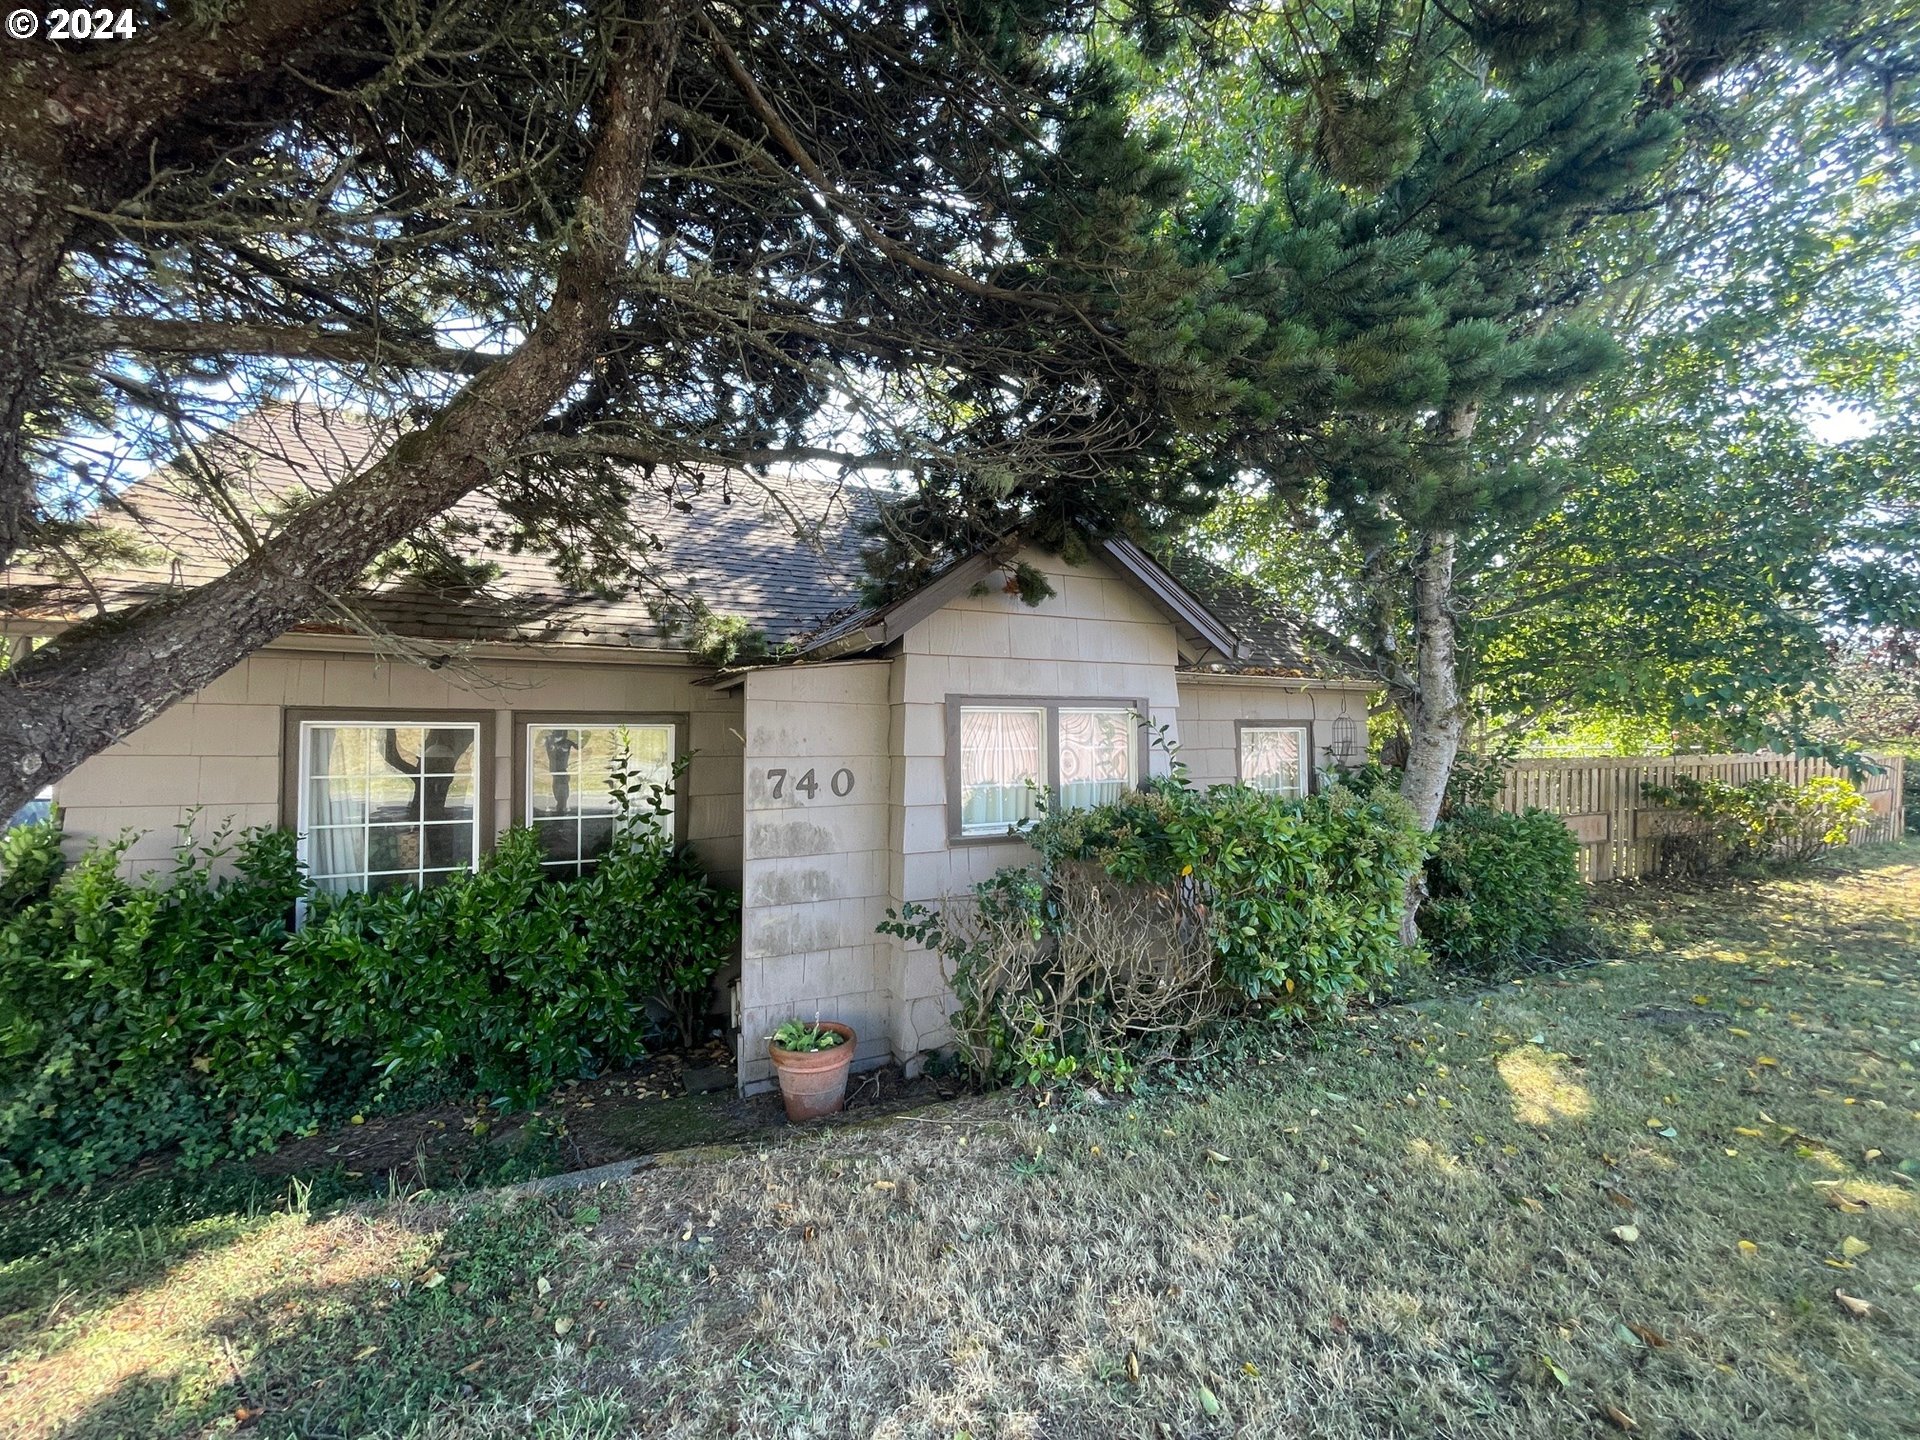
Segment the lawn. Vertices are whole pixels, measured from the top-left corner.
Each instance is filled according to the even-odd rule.
[[[1888,1437],[1920,1433],[1920,844],[1850,856],[1830,869],[1718,893],[1622,893],[1601,914],[1614,946],[1601,964],[1356,1018],[1321,1045],[1245,1055],[1206,1084],[1121,1103],[984,1097],[886,1122],[680,1158],[617,1186],[545,1198],[411,1195],[342,1207],[316,1194],[198,1191],[166,1183],[14,1216],[0,1275],[0,1429],[18,1437],[160,1435],[865,1436],[891,1437],[1450,1436]]]

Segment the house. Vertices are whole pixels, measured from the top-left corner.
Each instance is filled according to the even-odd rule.
[[[742,1086],[771,1084],[763,1039],[787,1016],[842,1018],[859,1031],[856,1063],[909,1062],[947,1039],[948,990],[935,955],[875,932],[886,911],[904,901],[937,902],[1031,854],[1007,828],[1027,814],[1035,779],[1070,806],[1098,801],[1167,768],[1169,738],[1196,784],[1238,780],[1300,794],[1335,760],[1359,758],[1371,683],[1309,659],[1296,631],[1218,569],[1186,556],[1177,575],[1136,545],[1116,539],[1078,567],[1016,543],[962,560],[888,605],[863,606],[857,580],[874,494],[794,477],[770,488],[741,476],[636,478],[635,512],[661,542],[651,561],[667,587],[766,635],[773,652],[761,662],[720,669],[641,597],[601,599],[567,588],[545,560],[493,546],[484,502],[463,506],[464,544],[497,571],[489,583],[399,574],[280,638],[61,781],[54,795],[75,838],[143,831],[129,864],[163,861],[182,820],[293,827],[315,883],[327,888],[419,884],[477,859],[505,826],[535,825],[555,868],[578,867],[612,831],[606,772],[622,742],[640,769],[686,766],[669,804],[676,833],[743,894],[743,943],[734,998]],[[230,512],[258,516],[355,468],[374,441],[352,423],[278,406],[229,433]],[[232,541],[182,498],[192,470],[183,463],[134,484],[119,507],[153,551],[138,567],[94,582],[91,599],[111,606],[214,575],[233,559]],[[77,611],[71,591],[49,581],[13,630],[46,633]],[[1017,560],[1043,571],[1055,593],[1039,605],[1023,604],[1006,577]]]

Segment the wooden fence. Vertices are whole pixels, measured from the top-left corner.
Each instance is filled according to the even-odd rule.
[[[1661,834],[1671,832],[1677,816],[1643,798],[1642,784],[1668,785],[1677,774],[1740,783],[1768,775],[1798,784],[1814,777],[1847,773],[1823,761],[1770,754],[1737,754],[1669,757],[1588,757],[1523,760],[1511,766],[1496,805],[1516,813],[1533,806],[1561,816],[1579,841],[1583,877],[1590,882],[1641,877],[1655,871]],[[1905,759],[1897,756],[1880,761],[1883,770],[1857,781],[1873,811],[1872,821],[1850,833],[1849,844],[1896,840],[1905,833],[1901,791]]]

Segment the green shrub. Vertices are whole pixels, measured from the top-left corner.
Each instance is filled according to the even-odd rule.
[[[1418,913],[1419,930],[1436,961],[1481,970],[1540,954],[1577,922],[1584,908],[1584,887],[1579,875],[1577,843],[1563,820],[1536,808],[1517,815],[1482,805],[1465,805],[1451,811],[1435,828],[1426,869],[1427,896]]]
[[[1027,835],[1041,859],[1035,869],[1005,872],[975,889],[973,904],[949,916],[910,905],[880,928],[943,952],[959,1004],[953,1026],[971,1066],[988,1078],[1037,1080],[1089,1071],[1104,1081],[1123,1080],[1140,1061],[1157,1057],[1224,1011],[1304,1019],[1338,1010],[1412,958],[1396,937],[1408,877],[1420,862],[1424,840],[1404,802],[1388,790],[1340,787],[1293,801],[1239,786],[1217,786],[1203,793],[1164,781],[1092,810],[1045,815]]]
[[[1644,797],[1685,817],[1681,828],[1661,838],[1660,868],[1668,874],[1702,874],[1749,867],[1768,861],[1802,862],[1833,846],[1844,844],[1849,830],[1872,819],[1870,806],[1858,789],[1847,780],[1833,776],[1815,777],[1798,786],[1778,777],[1761,777],[1737,785],[1716,779],[1679,775],[1667,786],[1644,784]]]
[[[118,872],[131,837],[93,847],[69,869],[60,864],[58,819],[16,830],[5,839],[0,926],[0,1190],[85,1181],[172,1145],[190,1166],[252,1150],[404,1093],[485,1093],[506,1104],[528,1104],[563,1081],[639,1055],[664,1014],[683,1018],[703,1010],[712,976],[735,952],[739,901],[651,829],[629,828],[597,866],[581,877],[548,878],[531,832],[511,830],[476,872],[459,872],[435,888],[330,897],[309,895],[290,834],[265,829],[180,847],[172,871],[130,880]],[[298,903],[309,907],[304,927],[290,926]]]

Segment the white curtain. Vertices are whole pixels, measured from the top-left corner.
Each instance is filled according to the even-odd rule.
[[[1035,793],[1031,786],[1044,784],[1044,710],[997,710],[962,708],[960,724],[962,828],[967,831],[994,832],[1029,819],[1033,814]]]
[[[329,894],[364,888],[366,867],[366,822],[365,779],[360,763],[351,764],[354,774],[329,777],[335,758],[336,732],[332,727],[307,727],[309,794],[302,797],[307,863],[318,889]]]

